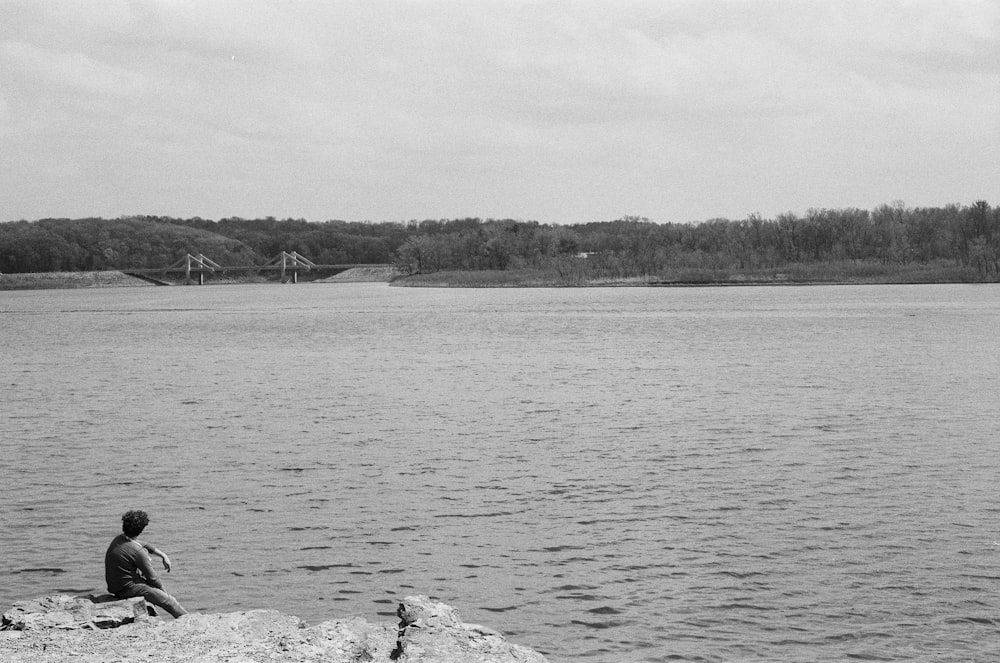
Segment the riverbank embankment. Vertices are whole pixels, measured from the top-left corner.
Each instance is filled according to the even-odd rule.
[[[126,287],[154,287],[154,284],[125,274],[119,271],[87,271],[83,272],[49,272],[4,274],[0,275],[0,290],[64,289],[95,288]]]
[[[71,289],[133,287],[154,287],[159,284],[119,271],[105,270],[101,271],[23,273],[0,274],[0,290]],[[339,283],[388,282],[398,275],[395,269],[390,266],[384,267],[361,267],[349,269],[329,277],[312,281],[316,283]],[[212,277],[205,283],[221,285],[272,282],[277,283],[278,281],[249,273],[240,276]]]
[[[536,269],[486,270],[449,270],[403,275],[392,265],[352,268],[334,275],[309,281],[315,283],[348,283],[381,282],[403,287],[456,288],[551,288],[580,287],[689,287],[746,286],[940,284],[997,282],[971,267],[938,263],[877,266],[869,263],[796,266],[786,271],[679,270],[665,274],[634,276],[596,275],[584,273],[560,273],[556,271]],[[0,274],[0,290],[149,287],[157,284],[119,271],[109,271]],[[256,274],[213,276],[204,283],[215,285],[279,282]]]
[[[581,260],[564,270],[544,269],[478,270],[445,270],[412,274],[394,278],[391,285],[409,287],[473,288],[620,287],[700,287],[725,286],[860,285],[971,283],[996,282],[1000,275],[992,272],[983,272],[972,267],[941,261],[924,263],[891,264],[844,261],[832,263],[798,264],[779,269],[705,269],[677,268],[662,273],[635,275],[589,267],[585,261]]]

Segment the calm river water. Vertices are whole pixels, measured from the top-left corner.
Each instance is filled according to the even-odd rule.
[[[103,591],[103,553],[127,508],[143,508],[152,514],[144,539],[169,551],[176,567],[164,580],[188,609],[219,612],[271,607],[317,622],[350,615],[389,621],[400,597],[426,593],[458,608],[463,620],[487,624],[554,661],[991,661],[1000,658],[1000,418],[1000,287],[986,286],[517,289],[459,290],[393,288],[383,284],[302,284],[0,292],[0,533],[0,604],[47,593]]]

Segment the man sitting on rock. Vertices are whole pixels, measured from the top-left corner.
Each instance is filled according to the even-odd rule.
[[[136,540],[150,521],[145,511],[129,511],[122,516],[123,534],[117,536],[111,543],[106,553],[105,562],[105,569],[108,591],[120,599],[135,597],[142,597],[149,603],[163,608],[176,618],[188,613],[177,600],[165,591],[153,567],[150,554],[160,557],[166,572],[170,571],[171,563],[167,555],[154,547]]]

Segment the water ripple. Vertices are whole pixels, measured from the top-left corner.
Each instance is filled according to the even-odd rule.
[[[86,292],[0,293],[5,350],[2,401],[4,570],[0,570],[2,602],[71,587],[74,594],[101,588],[103,552],[125,508],[147,508],[154,518],[146,538],[169,551],[175,567],[165,580],[191,609],[219,611],[269,606],[315,621],[351,614],[383,620],[401,595],[423,593],[454,604],[466,620],[488,624],[560,661],[991,660],[1000,631],[998,506],[991,499],[1000,460],[991,450],[1000,431],[994,411],[1000,356],[994,352],[1000,297],[995,289],[958,286],[720,289],[577,289],[505,291],[415,291],[367,284],[346,286],[171,288],[129,293]],[[919,310],[917,318],[885,314]]]

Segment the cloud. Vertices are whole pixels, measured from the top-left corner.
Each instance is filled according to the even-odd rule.
[[[24,164],[16,173],[0,174],[3,190],[15,191],[16,215],[28,215],[35,202],[18,187],[31,172],[55,172],[57,164],[75,164],[91,181],[60,181],[67,208],[87,192],[135,212],[145,202],[168,214],[172,199],[184,198],[192,214],[224,215],[250,200],[272,200],[271,213],[310,216],[411,217],[408,201],[423,200],[428,214],[471,213],[567,220],[618,206],[664,220],[813,205],[861,204],[935,190],[949,201],[960,192],[996,185],[982,151],[1000,140],[995,100],[1000,97],[1000,76],[995,67],[1000,35],[1000,8],[990,1],[932,1],[805,3],[787,1],[557,2],[194,2],[189,0],[79,3],[0,3],[0,89],[6,102],[3,151]],[[961,166],[974,175],[959,187],[947,170]],[[889,170],[923,173],[921,184],[886,174]],[[101,194],[93,179],[103,176],[118,185]],[[475,210],[477,200],[495,201],[494,209]]]
[[[0,59],[23,79],[43,88],[57,89],[64,93],[80,94],[86,96],[126,96],[136,94],[147,87],[146,82],[141,75],[126,68],[102,62],[82,52],[65,52],[16,41],[7,41],[0,45]]]

